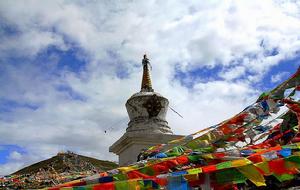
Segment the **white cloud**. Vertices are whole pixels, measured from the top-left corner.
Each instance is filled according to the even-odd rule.
[[[221,77],[227,80],[230,80],[235,79],[239,77],[244,75],[246,71],[246,68],[242,66],[237,66],[233,68],[228,71],[224,71],[221,73],[220,74]]]
[[[9,155],[9,159],[16,160],[21,160],[22,158],[22,154],[16,151],[12,151]]]
[[[95,1],[82,2],[54,1],[0,1],[0,17],[5,26],[16,28],[16,35],[11,35],[1,32],[0,58],[1,62],[0,71],[4,74],[0,76],[0,97],[23,103],[37,106],[36,111],[25,106],[0,116],[0,143],[15,144],[22,145],[28,152],[26,163],[23,158],[14,164],[10,162],[5,165],[0,165],[0,170],[8,173],[30,163],[52,156],[61,150],[71,149],[76,152],[104,159],[116,160],[115,156],[108,152],[108,147],[121,136],[127,126],[127,116],[124,105],[127,98],[139,89],[141,75],[140,62],[144,52],[148,52],[153,68],[153,82],[154,89],[169,98],[171,106],[184,116],[184,120],[169,110],[168,120],[174,132],[187,134],[216,123],[240,111],[252,101],[259,92],[252,88],[252,84],[260,80],[271,67],[278,64],[280,60],[293,57],[300,46],[299,31],[300,27],[299,6],[290,2],[256,1],[247,2],[243,1],[198,2],[148,1],[108,3]],[[56,76],[51,73],[59,58],[53,55],[51,59],[34,64],[26,59],[32,60],[51,45],[63,51],[79,48],[87,64],[84,70],[79,73],[74,73],[63,70]],[[222,68],[221,73],[216,71],[215,75],[205,82],[205,76],[191,76],[188,72],[205,66],[211,68],[218,66]],[[187,73],[187,80],[194,84],[189,89],[175,78],[176,69]],[[72,99],[67,91],[58,91],[57,86],[67,86],[83,97],[84,101]],[[24,58],[24,63],[10,64],[6,58],[14,56]],[[121,80],[116,73],[125,69],[129,75]],[[216,80],[217,76],[226,80],[224,81]]]
[[[291,74],[288,72],[281,72],[275,75],[272,75],[271,77],[271,81],[272,83],[276,83],[282,81],[283,78],[288,76]]]
[[[24,165],[21,163],[17,163],[9,162],[9,163],[2,165],[0,165],[0,172],[1,170],[0,176],[3,176],[8,174],[14,171],[16,171],[17,168],[20,168]]]

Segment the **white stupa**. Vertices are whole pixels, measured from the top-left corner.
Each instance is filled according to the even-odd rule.
[[[158,144],[165,143],[172,140],[182,137],[183,136],[173,134],[166,120],[166,116],[168,108],[169,103],[168,99],[164,97],[158,93],[154,92],[152,87],[149,66],[149,60],[144,54],[144,58],[142,62],[143,66],[143,74],[141,87],[141,91],[132,95],[126,102],[126,107],[130,120],[127,128],[125,134],[110,147],[109,151],[114,153],[119,156],[119,165],[121,166],[130,164],[136,162],[138,154],[145,148]]]

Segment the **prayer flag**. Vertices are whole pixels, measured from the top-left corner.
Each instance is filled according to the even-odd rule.
[[[230,161],[225,161],[227,162],[223,162],[216,165],[216,167],[218,170],[232,167],[232,162]]]
[[[230,169],[229,169],[216,172],[215,177],[216,175],[217,183],[221,184],[226,183],[234,183],[232,182],[239,183],[244,183],[247,178],[240,172],[234,168]]]
[[[202,169],[200,168],[195,168],[187,170],[188,174],[195,174],[202,173]]]
[[[261,174],[256,168],[255,166],[251,165],[247,165],[245,166],[244,166],[237,168],[241,173],[257,186],[266,186],[264,177]]]

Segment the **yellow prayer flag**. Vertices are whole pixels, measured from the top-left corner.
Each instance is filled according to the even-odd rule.
[[[124,173],[131,171],[135,169],[132,167],[121,167],[117,169],[121,171],[122,172],[126,172]]]
[[[130,190],[140,190],[140,186],[137,180],[136,179],[134,180],[128,180],[128,186]]]
[[[263,176],[256,168],[254,165],[247,165],[237,168],[241,173],[251,181],[257,186],[266,186],[264,177]]]
[[[272,175],[272,172],[270,172],[268,162],[259,162],[261,163],[253,164],[258,168],[260,169],[265,173],[263,174],[267,176]]]
[[[208,159],[214,159],[213,154],[205,154],[200,156],[203,158]]]
[[[188,174],[195,174],[202,173],[202,168],[195,168],[187,170]]]
[[[211,141],[215,139],[215,135],[211,133],[206,133],[208,134],[204,134],[203,137],[202,135],[200,139],[202,140],[206,140]]]
[[[231,161],[232,167],[238,167],[247,165],[251,163],[251,161],[247,159],[240,159],[238,160],[233,160]]]
[[[300,152],[294,152],[293,155],[300,156]]]
[[[82,181],[81,179],[76,179],[78,180],[75,180],[61,184],[64,185],[68,185],[78,183]]]

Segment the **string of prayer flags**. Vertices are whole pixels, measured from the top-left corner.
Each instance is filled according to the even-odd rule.
[[[105,175],[99,175],[60,185],[51,189],[56,190],[68,187],[72,187],[80,189],[86,188],[97,189],[101,190],[106,189],[122,190],[131,189],[139,190],[158,189],[187,190],[193,187],[201,188],[228,189],[237,188],[241,185],[249,185],[249,180],[256,186],[266,186],[269,179],[277,180],[274,184],[299,178],[300,164],[300,135],[299,131],[300,117],[300,104],[294,95],[300,88],[300,68],[294,75],[269,92],[262,93],[255,103],[249,106],[239,113],[228,119],[216,125],[203,129],[185,137],[171,141],[167,143],[153,146],[142,153],[152,156],[130,166],[120,167],[112,171],[107,171]],[[288,89],[292,89],[292,92],[287,95]]]

